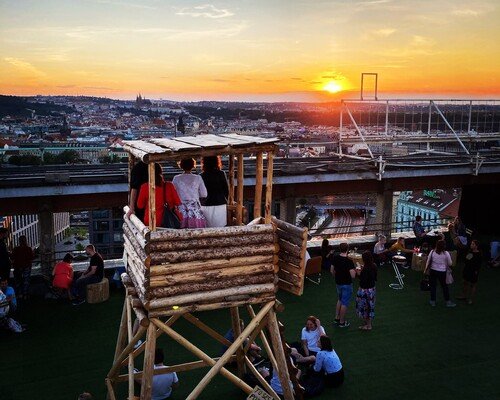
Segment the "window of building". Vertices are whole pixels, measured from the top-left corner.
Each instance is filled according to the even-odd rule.
[[[121,243],[123,242],[123,238],[122,233],[114,233],[113,236],[113,242],[116,243]]]
[[[119,219],[121,220],[113,220],[113,230],[122,232],[123,220]]]
[[[93,224],[93,230],[96,231],[108,231],[109,229],[109,221],[94,221]]]
[[[92,213],[92,217],[96,219],[105,219],[109,218],[109,210],[93,210]]]
[[[97,243],[108,244],[110,241],[110,237],[109,233],[98,233],[95,235],[96,241]]]

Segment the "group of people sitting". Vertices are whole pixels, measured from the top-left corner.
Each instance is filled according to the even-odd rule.
[[[85,302],[86,289],[87,285],[101,282],[104,276],[104,262],[102,256],[98,253],[93,244],[86,245],[85,251],[90,258],[89,266],[85,272],[81,273],[74,273],[72,265],[73,257],[69,252],[64,256],[63,260],[57,263],[54,268],[52,274],[53,277],[52,284],[53,289],[61,296],[66,295],[69,300],[75,305],[79,305]]]
[[[171,182],[164,180],[160,164],[155,164],[155,182],[156,226],[161,227],[174,228],[166,217],[165,213],[173,212],[179,221],[180,228],[191,228],[222,227],[227,225],[226,207],[229,190],[226,176],[222,168],[221,158],[216,155],[202,158],[202,173],[198,175],[192,172],[196,167],[196,161],[192,158],[187,158],[180,161],[179,166],[184,172],[175,176]],[[148,167],[144,162],[139,162],[132,168],[130,184],[131,189],[128,216],[134,214],[147,225],[149,224],[149,196]],[[167,212],[163,206],[169,207]]]

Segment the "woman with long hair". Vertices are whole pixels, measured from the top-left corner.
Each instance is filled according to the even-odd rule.
[[[306,320],[305,326],[302,330],[301,335],[302,355],[305,356],[315,355],[320,349],[318,345],[319,339],[322,335],[327,335],[324,329],[321,325],[320,321],[317,317],[313,316],[309,316]]]
[[[222,169],[222,164],[220,156],[208,156],[202,158],[202,171],[201,175],[207,191],[207,196],[202,207],[203,212],[207,220],[207,227],[224,227],[227,223],[227,212],[226,208],[229,191],[226,175]]]
[[[188,158],[180,161],[179,166],[184,172],[181,174],[175,176],[172,181],[178,193],[182,203],[179,208],[183,218],[181,224],[181,228],[205,228],[207,225],[207,221],[201,209],[200,198],[204,198],[207,197],[207,190],[203,181],[200,175],[193,174],[192,171],[196,166],[196,161],[192,158]]]
[[[172,182],[164,181],[162,174],[162,169],[159,164],[155,164],[155,199],[156,215],[156,226],[161,228],[164,214],[164,206],[165,202],[172,209],[182,203]],[[145,183],[141,185],[137,201],[137,205],[145,210],[144,215],[144,224],[149,226],[149,183]]]
[[[356,297],[356,310],[359,317],[364,320],[364,324],[358,328],[362,330],[372,330],[372,321],[375,315],[374,310],[375,308],[376,292],[377,269],[370,251],[365,251],[362,255],[363,266],[357,268],[356,272],[359,277],[359,288]]]
[[[322,265],[322,269],[325,269],[329,271],[331,266],[331,261],[332,249],[329,243],[328,239],[324,238],[322,242],[321,249]]]
[[[452,263],[451,257],[448,251],[445,250],[445,240],[438,240],[436,243],[435,249],[430,252],[428,256],[424,274],[429,274],[430,294],[430,304],[433,308],[436,304],[436,294],[437,282],[438,280],[442,288],[444,298],[447,307],[454,307],[457,305],[450,300],[449,288],[446,280],[447,270],[451,267]]]
[[[316,355],[316,359],[313,368],[315,372],[324,374],[324,379],[326,386],[334,388],[338,387],[344,383],[344,372],[342,364],[338,356],[332,347],[332,343],[329,337],[325,335],[320,337],[320,350]]]
[[[462,294],[456,298],[462,300],[467,300],[467,304],[473,304],[474,294],[475,296],[478,277],[479,272],[482,262],[482,254],[480,250],[480,243],[476,240],[471,240],[470,251],[465,258],[465,265],[463,271],[463,285]]]

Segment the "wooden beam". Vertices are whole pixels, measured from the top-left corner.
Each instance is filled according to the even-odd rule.
[[[267,152],[267,163],[266,186],[265,210],[265,223],[267,224],[271,222],[272,202],[272,197],[273,175],[273,164],[274,152]]]
[[[229,156],[228,175],[229,194],[228,197],[228,204],[231,205],[234,203],[234,188],[235,190],[234,181],[234,157],[231,153]]]
[[[269,358],[274,369],[277,369],[277,363],[270,345],[264,331],[260,331],[260,337],[265,351]],[[252,305],[247,305],[247,311],[251,318],[255,318],[255,313],[253,309]]]
[[[231,307],[230,311],[231,317],[231,322],[233,333],[234,338],[240,337],[241,331],[241,325],[238,307]],[[237,365],[238,371],[238,375],[241,379],[245,373],[244,362],[244,354],[241,345],[236,352]]]
[[[256,160],[256,181],[255,185],[254,208],[254,218],[261,217],[262,200],[263,170],[263,152],[258,152]]]
[[[128,377],[129,375],[128,384],[128,388],[129,392],[128,399],[132,400],[134,396],[134,360],[133,353],[128,354]],[[130,342],[133,337],[132,314],[130,297],[129,299],[128,295],[125,299],[127,307],[127,323],[128,341]]]
[[[148,165],[149,198],[148,200],[149,204],[149,227],[150,231],[156,231],[156,223],[157,225],[156,216],[156,200],[155,195],[156,187],[155,182],[156,184],[155,173],[155,163],[151,162]]]
[[[146,340],[146,345],[145,350],[144,361],[143,374],[141,382],[141,391],[140,400],[150,400],[152,396],[152,384],[154,368],[154,360],[156,345],[156,329],[154,325],[150,324],[147,331]]]
[[[269,384],[262,376],[255,367],[246,355],[245,357],[245,363],[248,368],[253,374],[265,390],[276,400],[281,400],[277,393],[275,392]]]
[[[273,309],[269,311],[268,327],[270,334],[272,343],[275,350],[276,361],[278,368],[278,373],[283,391],[283,393],[285,400],[294,400],[294,396],[293,391],[290,386],[290,377],[288,371],[287,364],[283,348],[278,325],[277,318],[275,311]]]
[[[223,336],[205,324],[197,318],[191,314],[187,313],[182,315],[182,317],[219,342],[225,346],[229,347],[232,343],[227,339]]]
[[[115,361],[112,367],[107,376],[109,377],[112,381],[119,371],[122,365],[122,362],[127,358],[129,354],[133,349],[135,345],[145,332],[147,330],[143,326],[139,326],[139,330],[128,344],[122,351],[118,357]]]
[[[241,225],[243,221],[243,203],[244,173],[244,169],[243,154],[239,154],[237,157],[238,162],[237,171],[237,208],[236,219],[237,225]]]

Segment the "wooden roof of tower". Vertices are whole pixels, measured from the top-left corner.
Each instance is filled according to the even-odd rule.
[[[184,136],[173,138],[155,138],[139,140],[124,141],[124,149],[137,158],[141,159],[145,163],[180,159],[185,156],[194,157],[228,154],[245,154],[259,152],[275,151],[278,138],[264,138],[244,135],[240,135],[235,133],[227,133],[223,134],[208,134],[196,136]]]

